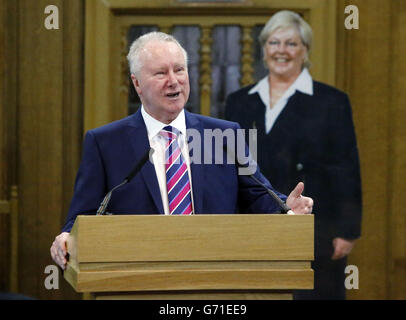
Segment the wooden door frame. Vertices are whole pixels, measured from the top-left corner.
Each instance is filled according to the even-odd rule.
[[[200,25],[204,25],[208,20],[221,22],[229,19],[231,13],[246,19],[266,22],[275,11],[283,9],[289,9],[301,12],[313,28],[314,44],[310,57],[313,65],[311,71],[314,78],[335,86],[336,38],[336,0],[311,0],[307,1],[295,0],[248,0],[232,3],[228,2],[218,3],[188,3],[171,0],[160,0],[152,2],[145,0],[136,1],[126,0],[91,0],[86,2],[85,51],[85,100],[84,131],[100,126],[123,117],[127,116],[128,87],[127,64],[125,57],[127,53],[127,29],[132,20],[136,25],[156,20],[155,24],[165,26],[175,15],[180,18],[191,23],[198,21]]]

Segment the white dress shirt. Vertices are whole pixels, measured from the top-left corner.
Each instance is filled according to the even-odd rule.
[[[146,112],[143,106],[141,106],[141,113],[146,126],[150,147],[154,149],[152,157],[158,181],[165,215],[170,215],[166,182],[165,157],[166,143],[166,139],[159,134],[163,128],[169,125],[180,131],[180,134],[177,139],[183,158],[187,166],[191,190],[192,206],[194,213],[193,196],[192,181],[191,177],[190,160],[187,142],[186,139],[186,126],[184,109],[170,124],[162,123],[151,116]]]
[[[259,81],[247,94],[251,94],[258,93],[261,99],[266,107],[265,116],[265,129],[267,134],[269,133],[273,126],[277,118],[282,111],[286,105],[289,99],[296,91],[296,90],[309,95],[313,95],[313,81],[311,76],[307,68],[304,68],[299,76],[278,101],[271,109],[270,104],[270,94],[268,76]]]

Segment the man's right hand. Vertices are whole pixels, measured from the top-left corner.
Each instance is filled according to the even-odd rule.
[[[56,237],[50,249],[51,256],[54,261],[64,270],[65,270],[67,262],[66,255],[67,257],[67,249],[66,244],[69,234],[68,232],[64,232],[62,233]]]

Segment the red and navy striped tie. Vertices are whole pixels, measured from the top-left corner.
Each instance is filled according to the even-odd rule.
[[[160,133],[167,141],[165,155],[165,163],[167,187],[169,207],[170,214],[188,215],[192,213],[193,209],[192,210],[191,190],[187,166],[183,159],[179,145],[177,141],[177,138],[180,133],[177,129],[171,126],[167,126],[162,129]]]

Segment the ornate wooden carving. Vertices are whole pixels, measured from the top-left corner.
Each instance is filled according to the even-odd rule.
[[[120,60],[121,70],[121,78],[119,90],[121,95],[122,95],[125,102],[128,98],[129,90],[128,91],[129,85],[129,68],[127,59],[128,49],[128,41],[127,36],[129,28],[128,26],[122,26],[120,30],[120,47],[121,55],[120,53],[121,62]]]
[[[252,31],[253,25],[242,26],[242,41],[241,39],[242,47],[242,51],[241,66],[242,76],[240,82],[242,86],[246,86],[254,82],[253,73],[254,72],[253,65],[253,46]]]
[[[212,82],[211,75],[211,45],[213,41],[212,38],[212,26],[202,26],[201,30],[200,47],[200,58],[201,56],[200,65],[200,94],[201,108],[200,113],[204,115],[210,115],[210,109],[211,87]]]

